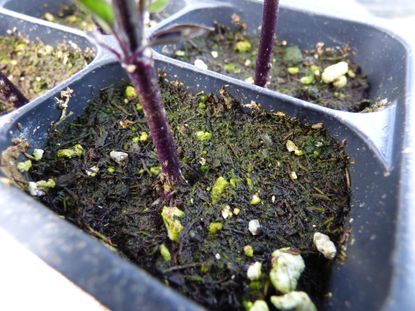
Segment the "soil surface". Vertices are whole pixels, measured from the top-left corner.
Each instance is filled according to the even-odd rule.
[[[76,6],[71,6],[63,5],[57,14],[53,14],[49,12],[46,13],[41,17],[45,20],[52,22],[79,29],[85,31],[92,31],[96,30],[96,26],[90,15],[81,10]]]
[[[42,19],[70,27],[78,29],[84,31],[94,31],[97,29],[96,25],[90,15],[85,12],[75,5],[71,6],[63,5],[60,9],[58,13],[46,12],[42,17]],[[150,14],[150,20],[147,26],[151,28],[155,26],[159,22],[164,19],[168,17],[170,14],[163,11],[162,12]]]
[[[305,125],[280,113],[265,112],[255,104],[248,108],[222,91],[220,95],[190,94],[181,84],[161,79],[162,94],[181,162],[182,173],[186,181],[176,185],[174,195],[168,202],[161,200],[163,184],[160,174],[160,169],[143,113],[137,99],[127,99],[124,88],[107,88],[90,104],[79,118],[50,132],[42,161],[34,161],[30,176],[33,181],[54,179],[56,186],[40,198],[47,206],[163,281],[197,302],[213,310],[243,310],[242,301],[268,297],[275,292],[267,278],[271,265],[271,253],[278,248],[290,246],[301,252],[306,264],[298,288],[307,292],[318,306],[324,304],[331,264],[313,247],[312,236],[317,231],[328,234],[337,244],[343,235],[345,218],[349,211],[349,190],[347,184],[346,172],[349,162],[344,150],[344,145],[331,138],[321,124]],[[185,213],[180,222],[184,228],[177,243],[169,239],[161,214],[165,205],[177,207]],[[247,278],[247,267],[256,261],[261,262],[264,277],[252,283]],[[220,176],[228,183],[221,194],[214,199],[212,188]],[[121,151],[129,154],[126,163],[117,164],[110,156],[111,151]],[[64,149],[70,149],[77,145],[79,153],[70,158],[59,157]],[[255,219],[261,224],[257,235],[250,234],[248,222]],[[296,154],[287,150],[289,140],[301,151]],[[243,248],[249,244],[253,249],[253,257],[246,256]],[[167,247],[170,258],[161,256],[160,245]],[[260,199],[253,204],[255,194]]]
[[[77,45],[62,43],[55,47],[43,43],[39,41],[30,41],[22,35],[17,33],[11,33],[10,35],[4,36],[0,36],[0,69],[18,88],[28,99],[32,99],[38,96],[52,88],[64,80],[70,77],[92,61],[95,53],[89,49],[82,51]],[[0,98],[0,114],[9,111],[13,109],[9,103]]]
[[[272,65],[266,87],[288,95],[334,109],[355,112],[361,111],[371,105],[372,101],[368,99],[369,86],[366,76],[352,59],[354,54],[352,48],[346,45],[331,47],[325,46],[323,42],[317,42],[315,48],[307,50],[302,50],[298,47],[284,40],[275,40],[272,59]],[[169,48],[165,49],[174,58],[194,64],[196,60],[202,60],[210,70],[235,77],[250,83],[254,83],[256,61],[259,42],[259,37],[253,37],[246,32],[247,25],[241,22],[238,16],[233,15],[233,27],[226,26],[215,23],[215,30],[204,36],[185,43],[178,49],[170,53]],[[348,83],[343,87],[339,88],[330,83],[323,82],[321,76],[325,68],[343,61],[347,62],[350,71],[345,75]]]

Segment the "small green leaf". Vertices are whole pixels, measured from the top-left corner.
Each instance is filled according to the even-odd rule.
[[[77,0],[83,9],[92,14],[95,18],[97,22],[104,30],[109,31],[114,21],[114,13],[110,3],[104,0]]]
[[[164,10],[168,5],[170,1],[171,0],[153,0],[148,7],[148,11],[151,13],[158,13]]]

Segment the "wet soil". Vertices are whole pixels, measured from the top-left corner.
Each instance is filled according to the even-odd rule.
[[[316,43],[315,47],[310,49],[302,49],[284,40],[276,40],[273,48],[272,65],[266,87],[288,95],[333,109],[355,112],[361,111],[375,103],[368,98],[369,84],[366,76],[359,66],[353,60],[354,50],[348,45],[330,47],[321,42]],[[233,16],[233,25],[230,27],[215,23],[215,29],[205,36],[189,41],[173,51],[167,46],[164,50],[174,58],[194,64],[195,60],[201,60],[207,65],[208,69],[240,79],[250,83],[254,83],[256,61],[259,42],[259,38],[246,33],[247,25],[240,21],[239,16]],[[342,61],[348,62],[349,70],[346,76],[348,82],[344,87],[338,88],[331,83],[327,84],[322,81],[321,75],[325,68]],[[243,42],[242,51],[237,46]]]
[[[222,90],[221,95],[191,94],[181,84],[161,79],[162,94],[181,162],[181,168],[186,181],[176,185],[173,198],[167,202],[161,199],[164,185],[160,175],[160,167],[150,138],[145,139],[148,130],[144,116],[137,99],[126,99],[124,88],[107,88],[89,105],[78,119],[66,123],[58,130],[51,130],[42,160],[34,162],[29,177],[35,181],[53,178],[57,184],[40,199],[53,210],[95,237],[156,277],[195,301],[213,310],[243,310],[242,301],[268,297],[275,292],[269,282],[268,275],[271,265],[271,253],[278,248],[290,246],[300,251],[306,263],[306,269],[301,278],[298,288],[307,292],[319,307],[325,302],[331,263],[315,250],[312,244],[313,233],[317,231],[327,233],[337,244],[343,235],[345,220],[350,208],[346,172],[349,162],[344,150],[344,144],[331,138],[321,124],[303,124],[278,112],[266,112],[254,105],[248,108]],[[169,239],[161,216],[162,208],[167,205],[177,207],[186,214],[181,222],[184,228],[177,243]],[[264,277],[251,283],[246,276],[248,266],[256,261],[262,262]],[[219,176],[230,182],[217,200],[212,200],[212,188]],[[79,143],[83,150],[81,155],[70,158],[58,157],[58,150],[72,148]],[[111,159],[110,152],[115,150],[128,153],[128,162],[119,165]],[[248,229],[248,222],[257,218],[261,226],[259,235],[253,236]],[[301,150],[297,155],[286,150],[289,139]],[[161,244],[169,250],[170,259],[162,256],[160,252]],[[249,244],[253,249],[253,257],[246,256],[243,250]],[[211,230],[213,223],[220,224],[221,230]],[[254,205],[251,201],[255,194],[261,200]],[[223,210],[231,212],[225,220]]]
[[[0,69],[19,89],[28,99],[33,99],[57,85],[57,84],[70,77],[91,62],[94,56],[94,52],[89,49],[83,51],[74,44],[61,43],[55,47],[46,44],[39,41],[30,41],[21,34],[11,31],[9,36],[0,36]],[[14,108],[9,103],[0,98],[0,114],[10,111]]]

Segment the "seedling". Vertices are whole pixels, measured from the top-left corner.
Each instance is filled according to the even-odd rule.
[[[111,4],[104,0],[78,0],[82,7],[91,13],[96,21],[105,32],[114,34],[119,46],[119,51],[105,45],[117,58],[127,73],[138,95],[145,114],[150,132],[162,169],[163,175],[169,183],[174,183],[182,178],[179,162],[162,101],[153,60],[151,47],[160,44],[175,43],[183,39],[189,39],[204,33],[207,29],[194,25],[176,25],[161,31],[154,33],[150,36],[146,36],[144,20],[147,13],[147,1],[143,0],[138,1],[132,0],[112,0]],[[150,4],[152,10],[159,9],[166,5],[166,1],[159,0]]]

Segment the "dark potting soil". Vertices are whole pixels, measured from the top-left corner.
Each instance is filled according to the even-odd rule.
[[[307,265],[297,288],[307,292],[318,306],[325,302],[331,263],[313,248],[312,236],[316,231],[328,234],[338,246],[344,232],[345,218],[349,211],[349,191],[346,178],[348,162],[343,143],[337,142],[326,133],[322,124],[305,125],[278,112],[265,112],[254,104],[248,108],[222,90],[221,95],[190,94],[180,83],[161,79],[162,94],[181,162],[182,173],[186,181],[176,185],[173,198],[168,203],[160,199],[163,185],[160,174],[160,168],[141,107],[136,98],[127,100],[124,88],[107,88],[89,105],[77,120],[65,123],[60,129],[51,130],[42,160],[34,162],[29,175],[33,181],[53,179],[56,183],[40,200],[68,220],[99,239],[128,259],[195,301],[213,310],[243,310],[242,302],[266,297],[275,292],[269,282],[268,274],[271,266],[271,254],[274,250],[288,246],[299,250]],[[161,214],[165,205],[177,207],[186,214],[181,222],[184,228],[177,243],[169,239]],[[256,261],[262,262],[263,277],[259,281],[251,282],[247,279],[247,267]],[[212,188],[220,176],[228,182],[223,193],[213,200]],[[110,158],[111,151],[122,151],[128,153],[128,161],[120,166]],[[247,223],[254,219],[260,220],[260,234],[255,236],[250,233]],[[71,158],[61,157],[64,149],[76,150]],[[249,244],[253,249],[253,257],[246,256],[243,248]],[[296,154],[287,150],[287,142],[292,142],[298,150]],[[168,249],[170,256],[162,256],[160,250],[162,244]],[[256,194],[259,198],[253,205],[252,199]]]
[[[74,6],[63,5],[57,14],[53,14],[49,12],[46,13],[41,17],[45,20],[52,22],[79,29],[85,31],[92,31],[96,30],[96,26],[90,15],[79,9],[77,6],[73,5]]]
[[[361,69],[352,59],[354,52],[348,45],[329,47],[325,46],[323,42],[316,43],[315,48],[304,50],[284,40],[276,40],[273,48],[272,65],[266,87],[288,95],[334,109],[355,112],[361,111],[373,104],[368,98],[369,83],[366,76]],[[241,22],[239,17],[234,15],[232,21],[234,26],[230,27],[215,23],[215,30],[204,36],[185,43],[177,50],[170,52],[169,48],[164,49],[175,58],[194,64],[196,60],[202,60],[210,70],[232,76],[250,83],[254,83],[256,61],[259,42],[259,37],[254,37],[246,33],[247,25]],[[345,76],[348,82],[344,87],[338,88],[331,83],[328,84],[322,81],[321,76],[324,69],[342,61],[348,62],[349,71]]]
[[[11,31],[9,36],[0,36],[0,71],[8,77],[28,99],[32,99],[54,87],[60,82],[70,77],[88,64],[94,58],[94,52],[90,49],[83,51],[74,44],[62,43],[55,47],[46,44],[39,41],[30,41],[21,34]],[[0,96],[0,114],[6,112],[11,111],[13,108],[10,103],[4,100]]]

